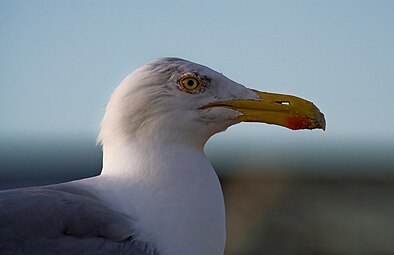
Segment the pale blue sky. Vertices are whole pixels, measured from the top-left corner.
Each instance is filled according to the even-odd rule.
[[[297,132],[295,137],[318,139],[394,139],[394,1],[177,1],[103,1],[1,0],[0,5],[0,135],[25,135],[44,136],[48,135],[95,136],[104,110],[104,106],[112,91],[125,75],[140,65],[154,58],[165,56],[178,56],[206,65],[247,86],[267,91],[292,94],[312,100],[325,114],[327,119],[327,131]],[[273,139],[294,136],[292,131],[260,124],[245,124],[236,126],[220,137],[232,136],[236,139],[251,139],[257,135],[265,139]]]

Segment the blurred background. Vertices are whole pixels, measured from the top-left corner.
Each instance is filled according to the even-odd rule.
[[[292,94],[311,100],[326,114],[327,131],[294,131],[263,124],[241,124],[213,137],[206,146],[206,153],[219,173],[225,194],[228,229],[227,254],[394,254],[394,106],[394,1],[199,1],[100,1],[1,0],[0,8],[0,189],[55,183],[99,174],[101,167],[101,149],[95,141],[107,100],[115,87],[129,72],[154,58],[166,56],[176,56],[206,65],[247,86],[265,91]]]

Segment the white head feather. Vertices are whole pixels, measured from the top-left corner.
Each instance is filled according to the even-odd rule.
[[[123,139],[138,140],[145,143],[149,140],[164,139],[168,142],[188,143],[203,146],[209,137],[218,132],[223,131],[229,126],[239,122],[234,118],[240,113],[226,108],[216,108],[201,110],[200,107],[205,104],[221,100],[240,99],[253,99],[258,97],[254,92],[231,80],[219,73],[207,67],[177,58],[161,58],[139,68],[126,77],[114,92],[108,104],[101,128],[99,139],[104,145],[108,142],[116,140],[115,136],[119,136]],[[180,88],[179,79],[186,75],[193,75],[199,78],[206,84],[200,93],[187,93]]]

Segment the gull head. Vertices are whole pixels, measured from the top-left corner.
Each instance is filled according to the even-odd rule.
[[[278,125],[292,129],[325,129],[325,117],[313,103],[294,96],[262,92],[248,88],[205,66],[177,58],[160,58],[142,66],[127,76],[116,89],[107,105],[106,110],[101,126],[99,141],[104,144],[119,140],[126,143],[130,140],[143,143],[150,142],[186,143],[202,147],[213,134],[223,131],[228,127],[243,121],[250,122],[261,122]]]

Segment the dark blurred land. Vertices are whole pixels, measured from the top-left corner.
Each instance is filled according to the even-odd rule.
[[[253,254],[291,255],[312,254],[332,255],[351,254],[394,254],[394,144],[389,142],[366,142],[350,144],[345,141],[338,141],[327,145],[298,146],[292,147],[283,144],[266,148],[255,147],[210,149],[208,155],[219,174],[222,182],[226,204],[228,231],[227,249],[226,254],[244,255]],[[0,139],[0,189],[4,189],[61,182],[99,174],[101,169],[101,148],[91,139],[79,140],[63,138],[63,139]]]

